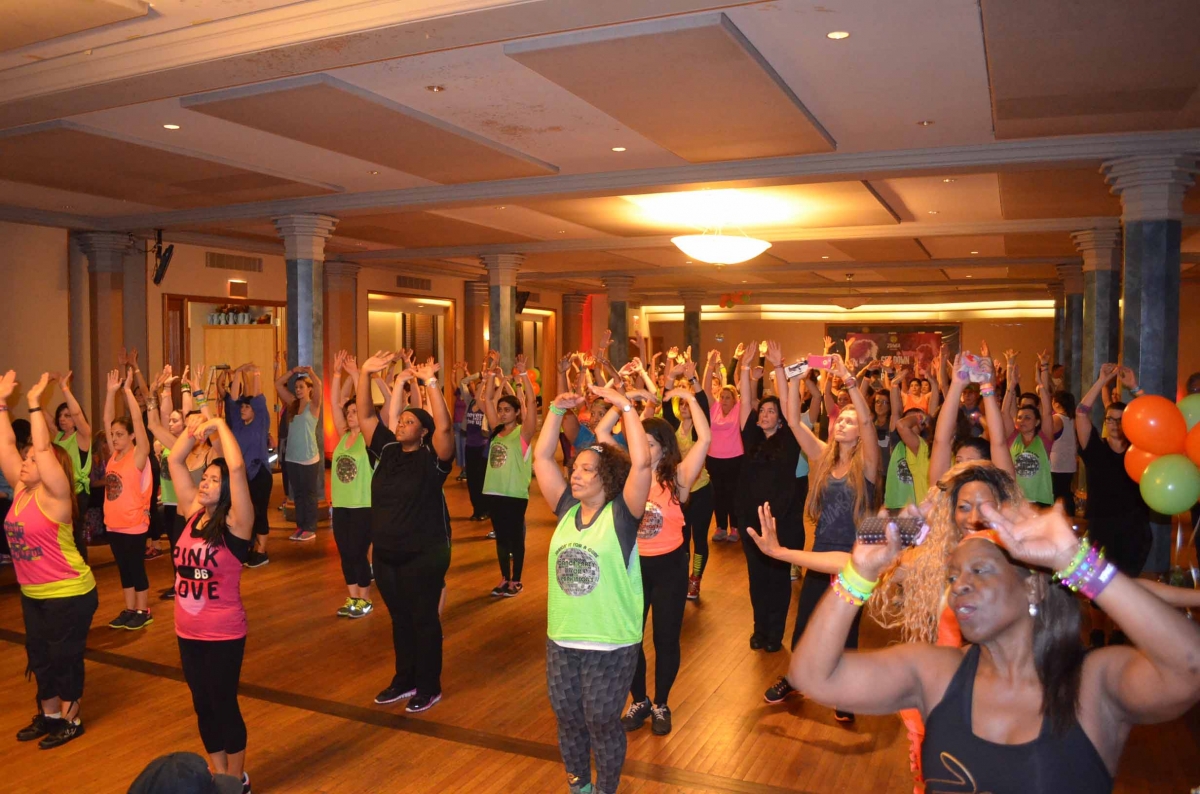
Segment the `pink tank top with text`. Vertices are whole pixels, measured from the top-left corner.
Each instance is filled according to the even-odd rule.
[[[638,531],[638,552],[641,557],[659,556],[675,550],[683,543],[683,533],[684,518],[681,506],[677,500],[672,499],[672,490],[663,487],[656,478],[652,484],[645,510]]]
[[[197,511],[188,522],[173,551],[176,568],[174,616],[177,636],[185,639],[214,641],[239,639],[247,635],[247,620],[240,594],[241,561],[222,543],[207,545],[203,539],[192,536],[192,530],[204,511]]]
[[[148,531],[150,500],[152,489],[152,470],[148,460],[140,472],[135,465],[135,452],[131,448],[120,457],[114,455],[108,462],[105,479],[104,521],[108,531],[123,534],[140,534]]]

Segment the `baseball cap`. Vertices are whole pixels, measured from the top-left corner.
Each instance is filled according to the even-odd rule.
[[[176,752],[156,758],[141,772],[128,790],[128,794],[242,794],[242,780],[228,775],[214,774],[209,770],[207,762],[197,754],[189,752]]]

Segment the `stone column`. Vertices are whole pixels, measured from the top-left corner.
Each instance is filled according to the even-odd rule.
[[[1083,355],[1083,281],[1081,265],[1060,265],[1056,267],[1063,283],[1064,297],[1064,329],[1065,355],[1062,361],[1065,369],[1064,376],[1064,387],[1073,394],[1079,395],[1081,386],[1081,367]],[[1029,382],[1021,385],[1027,391],[1032,391],[1036,381],[1036,368],[1030,372]]]
[[[319,373],[324,371],[324,339],[325,241],[331,236],[338,219],[329,216],[314,214],[303,214],[274,218],[275,227],[285,244],[287,303],[287,367],[310,366]]]
[[[87,259],[89,279],[89,338],[92,406],[89,415],[100,429],[99,417],[107,387],[107,372],[117,367],[120,350],[125,347],[126,307],[126,257],[132,248],[129,235],[121,233],[85,232],[75,236]],[[144,325],[145,310],[143,298],[142,316]],[[142,356],[148,356],[147,351],[142,350]]]
[[[484,330],[488,325],[487,320],[489,300],[489,283],[485,280],[464,282],[465,309],[464,314],[464,356],[469,365],[474,368],[480,365],[488,349],[488,343],[484,338]]]
[[[345,262],[330,262],[324,264],[324,292],[325,304],[323,322],[325,330],[324,357],[327,367],[323,375],[328,384],[333,374],[332,365],[339,350],[346,350],[357,356],[358,338],[358,275],[361,269],[361,265]]]
[[[1053,363],[1065,363],[1068,352],[1068,340],[1066,335],[1065,312],[1065,293],[1061,284],[1051,285],[1049,292],[1050,296],[1054,301],[1054,317],[1053,324],[1054,350]]]
[[[481,260],[488,270],[489,297],[489,346],[500,354],[500,365],[507,373],[514,364],[516,335],[516,286],[517,272],[525,257],[520,254],[495,254],[482,256]]]
[[[629,293],[634,281],[634,276],[623,274],[614,274],[603,277],[602,281],[608,292],[609,310],[609,321],[608,328],[612,333],[613,345],[609,352],[610,360],[615,368],[619,369],[629,361],[628,347],[629,332],[628,321]]]
[[[684,347],[691,346],[693,361],[702,362],[705,354],[701,347],[701,315],[702,303],[707,294],[704,290],[696,289],[685,289],[680,293],[683,300],[684,312]]]
[[[1119,292],[1121,259],[1120,232],[1116,228],[1074,232],[1072,238],[1083,259],[1082,269],[1084,282],[1082,363],[1081,372],[1081,390],[1086,391],[1098,378],[1102,364],[1117,361],[1120,343]]]
[[[567,293],[562,296],[563,309],[562,314],[562,327],[563,351],[564,355],[573,353],[582,349],[583,339],[583,311],[588,295],[576,293]]]

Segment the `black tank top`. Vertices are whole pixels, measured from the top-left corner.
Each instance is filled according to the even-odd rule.
[[[974,736],[971,721],[973,689],[981,647],[975,645],[968,649],[941,701],[928,715],[922,751],[922,768],[927,794],[1093,794],[1113,791],[1113,780],[1099,754],[1078,722],[1064,735],[1058,736],[1050,730],[1049,721],[1044,719],[1039,736],[1031,742],[1017,745],[998,744]]]

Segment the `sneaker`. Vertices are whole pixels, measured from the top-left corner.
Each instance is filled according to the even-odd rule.
[[[373,610],[373,605],[364,599],[352,599],[352,604],[349,609],[348,616],[353,619],[361,618]]]
[[[800,577],[800,566],[793,564],[790,567],[789,575],[792,582],[797,581]]]
[[[159,558],[163,556],[163,551],[155,546],[148,546],[144,553],[144,559],[147,561]]]
[[[651,701],[647,698],[646,700],[631,703],[625,715],[619,718],[626,732],[631,732],[640,728],[651,715],[653,711]]]
[[[504,597],[508,598],[515,597],[521,593],[523,589],[523,584],[520,582],[509,582],[505,592],[500,594]]]
[[[416,693],[416,687],[402,688],[393,684],[381,691],[374,699],[375,703],[381,705],[391,704],[400,700],[412,698]]]
[[[431,696],[418,695],[411,698],[406,706],[405,711],[409,713],[417,713],[425,711],[431,708],[441,700],[442,696],[440,692]]]
[[[51,733],[58,728],[58,723],[66,721],[59,718],[49,717],[42,713],[38,713],[32,720],[30,725],[22,729],[15,735],[18,742],[26,742],[38,739]]]
[[[73,720],[60,719],[55,722],[60,723],[53,732],[41,739],[38,745],[39,749],[52,749],[67,743],[85,732],[83,724],[79,719]]]
[[[718,528],[718,530],[713,534],[712,539],[715,542],[721,542],[726,541],[728,537],[728,533],[726,529],[722,528]]]
[[[251,551],[246,562],[246,567],[251,568],[255,568],[263,566],[270,562],[268,554],[266,553],[255,551]]]
[[[779,676],[777,682],[766,690],[764,694],[764,700],[769,704],[776,704],[784,702],[789,697],[799,694],[798,690],[792,687],[785,676]]]
[[[590,781],[585,783],[578,777],[568,773],[568,787],[569,794],[593,794],[594,789],[593,785]]]
[[[655,705],[652,709],[652,734],[661,736],[670,734],[672,726],[670,709],[665,704],[661,706]]]
[[[701,580],[699,576],[690,576],[686,599],[695,601],[699,599]]]
[[[173,586],[162,591],[159,596],[159,600],[168,601],[174,600],[176,596],[176,592]]]
[[[304,533],[304,531],[298,528],[293,533],[289,535],[288,539],[291,541],[299,541]]]
[[[836,720],[841,723],[850,724],[855,723],[855,714],[847,711],[839,710],[835,710],[834,715]]]
[[[250,781],[248,773],[244,772],[242,778],[242,794],[252,794]]]
[[[316,537],[316,533],[312,531],[302,531],[297,533],[290,539],[300,542],[313,541]]]
[[[136,610],[126,610],[121,610],[121,613],[108,624],[110,628],[117,629],[124,629],[128,623],[136,614]]]
[[[749,643],[751,650],[762,650],[766,644],[766,639],[764,635],[754,633],[750,638]]]
[[[339,617],[347,617],[350,615],[351,609],[354,605],[355,599],[351,597],[347,597],[345,603],[337,610],[336,615]]]
[[[508,594],[508,580],[504,580],[491,591],[492,597],[502,597]]]
[[[490,530],[485,537],[488,539],[494,539],[496,538],[496,534],[494,530]]]
[[[154,620],[149,610],[144,611],[136,611],[125,624],[123,628],[130,630],[138,630],[153,623]]]
[[[731,543],[736,543],[740,541],[740,537],[739,532],[736,528],[731,528],[728,533],[727,541]]]

